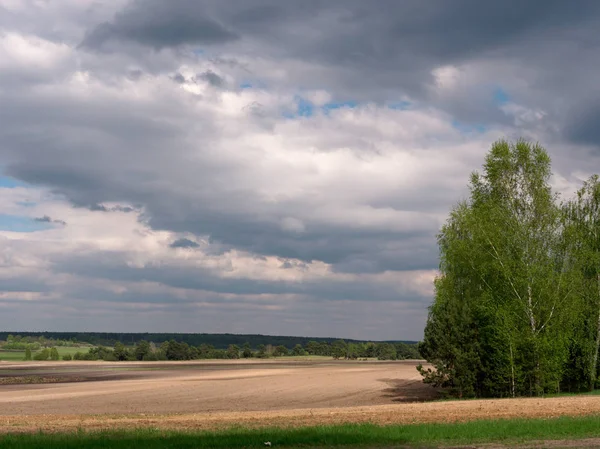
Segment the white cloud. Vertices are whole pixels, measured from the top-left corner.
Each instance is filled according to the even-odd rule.
[[[408,14],[389,14],[350,2],[326,5],[317,15],[291,4],[270,10],[278,19],[265,21],[250,5],[245,13],[217,3],[179,0],[168,3],[179,12],[173,17],[214,18],[230,32],[220,45],[198,33],[189,45],[178,36],[177,45],[157,45],[156,36],[109,36],[104,47],[79,46],[91,32],[110,32],[120,25],[152,34],[135,20],[155,20],[152,7],[167,15],[172,11],[161,0],[134,3],[123,13],[126,2],[0,0],[6,14],[0,20],[0,168],[32,186],[0,189],[0,211],[27,220],[50,217],[43,230],[28,233],[0,231],[1,325],[118,329],[132,320],[138,330],[256,331],[268,327],[270,333],[324,334],[370,338],[420,338],[436,270],[435,234],[453,204],[465,196],[469,173],[478,168],[491,143],[501,137],[526,137],[546,143],[555,161],[554,186],[567,193],[598,161],[579,146],[561,141],[562,119],[575,98],[584,98],[593,82],[580,74],[571,96],[547,84],[554,75],[550,54],[525,39],[514,46],[501,16],[502,33],[495,44],[465,21],[458,36],[441,33],[438,20],[454,13],[444,4],[418,11],[419,25],[403,22]],[[299,96],[313,104],[311,114],[297,115]],[[500,87],[510,100],[499,106],[492,95]],[[354,106],[321,111],[321,106],[348,101]],[[404,110],[385,107],[401,100],[411,104]],[[573,45],[556,46],[565,57]],[[465,48],[465,33],[474,34]]]

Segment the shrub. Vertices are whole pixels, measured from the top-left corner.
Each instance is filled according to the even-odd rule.
[[[55,347],[52,347],[50,350],[50,359],[54,361],[56,361],[60,359],[60,357],[58,351]]]
[[[49,348],[44,348],[43,350],[33,356],[33,359],[37,361],[43,361],[47,360],[50,356],[50,351],[47,349]]]
[[[71,361],[73,357],[72,358],[71,354],[65,354],[64,356],[63,354],[62,360],[65,361]]]

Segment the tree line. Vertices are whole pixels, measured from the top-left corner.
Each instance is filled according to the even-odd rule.
[[[304,346],[297,344],[290,349],[282,345],[275,346],[261,344],[254,348],[247,342],[241,346],[231,344],[225,349],[220,349],[208,344],[193,346],[183,342],[172,340],[157,345],[143,340],[130,349],[118,341],[113,349],[102,347],[90,348],[87,354],[75,354],[74,359],[93,360],[106,360],[110,361],[123,360],[155,361],[164,360],[224,359],[257,358],[315,355],[330,356],[336,359],[353,359],[375,357],[381,360],[394,360],[412,358],[419,358],[416,344],[393,343],[348,343],[343,340],[338,340],[333,343],[310,341]]]
[[[440,256],[439,275],[435,281],[435,298],[430,308],[420,352],[433,368],[418,367],[425,382],[444,388],[449,394],[461,397],[499,397],[536,396],[563,391],[577,392],[597,388],[600,339],[600,183],[597,174],[586,180],[572,198],[562,200],[551,186],[551,160],[546,150],[539,145],[522,140],[512,143],[503,140],[493,143],[481,171],[470,175],[469,197],[454,207],[438,236]]]
[[[73,355],[67,354],[63,356],[63,360],[143,361],[215,359],[263,358],[314,355],[329,356],[335,359],[355,360],[361,358],[376,358],[380,360],[392,360],[415,359],[420,358],[416,344],[395,343],[348,343],[343,340],[337,340],[332,343],[311,341],[304,346],[297,344],[291,350],[282,345],[277,346],[260,344],[257,348],[252,348],[248,342],[241,346],[231,345],[226,349],[218,349],[211,345],[204,344],[197,346],[189,345],[185,342],[170,340],[159,345],[143,340],[132,346],[128,347],[120,342],[115,343],[113,348],[102,346],[91,347],[87,352],[77,352]],[[54,356],[55,347],[49,350],[46,348],[33,356],[35,360],[58,360],[58,353]],[[26,360],[31,360],[31,351],[25,355]]]
[[[290,349],[299,344],[303,346],[312,341],[332,343],[338,339],[330,338],[283,336],[272,336],[256,334],[231,334],[185,333],[117,333],[95,332],[0,332],[0,340],[6,340],[10,336],[33,340],[69,342],[69,346],[85,343],[97,346],[114,346],[118,341],[128,346],[134,345],[143,340],[159,344],[173,340],[186,343],[191,346],[199,346],[203,344],[211,345],[219,349],[226,349],[231,345],[243,346],[247,341],[254,349],[260,345],[285,346]],[[417,341],[389,341],[386,343],[404,343],[413,344]],[[349,343],[366,343],[366,341],[344,339]]]

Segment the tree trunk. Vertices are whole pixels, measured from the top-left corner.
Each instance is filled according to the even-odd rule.
[[[515,395],[515,377],[514,360],[512,344],[512,342],[509,343],[510,352],[511,372],[511,395],[514,399]]]
[[[530,283],[527,287],[528,296],[527,301],[529,318],[532,335],[533,350],[533,354],[535,362],[534,375],[534,383],[535,395],[537,396],[541,394],[540,364],[537,341],[537,330],[533,307],[532,288]]]

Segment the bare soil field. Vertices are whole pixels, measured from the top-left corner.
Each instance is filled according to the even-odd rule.
[[[218,361],[137,363],[77,362],[0,362],[0,433],[43,430],[48,431],[141,427],[156,427],[174,429],[212,429],[241,425],[249,427],[270,426],[291,426],[361,422],[384,424],[470,420],[488,418],[575,416],[600,413],[600,396],[586,396],[551,398],[422,402],[436,397],[435,390],[422,383],[414,361],[390,362],[363,362],[319,360]]]

